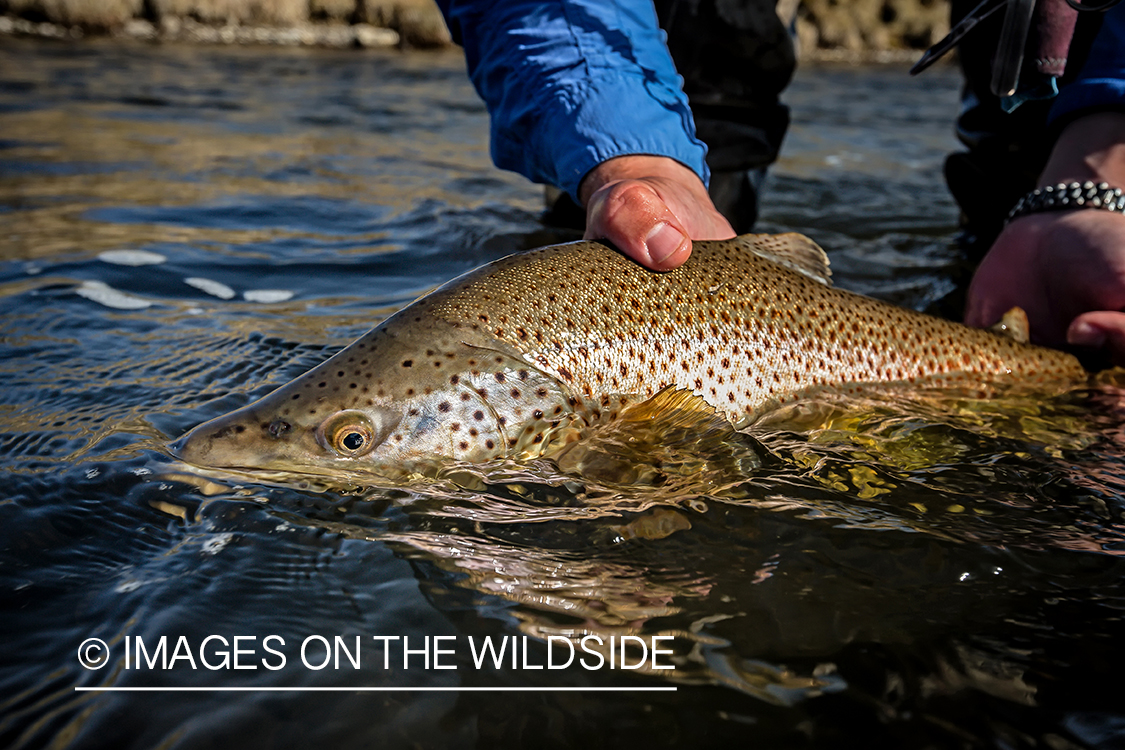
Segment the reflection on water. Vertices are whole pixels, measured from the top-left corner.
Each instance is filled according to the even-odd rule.
[[[489,166],[486,119],[456,55],[47,44],[6,39],[0,50],[0,311],[0,459],[7,479],[0,505],[0,629],[11,657],[0,669],[0,745],[17,747],[134,746],[676,746],[755,740],[766,746],[1109,747],[1125,729],[1115,685],[1122,673],[1124,422],[1117,381],[1057,395],[882,394],[808,402],[739,436],[713,432],[679,445],[607,440],[561,468],[548,461],[452,468],[437,480],[400,486],[304,486],[247,477],[187,477],[165,453],[167,440],[298,375],[434,284],[511,250],[571,238],[538,225],[539,189]],[[951,70],[934,70],[923,88],[896,69],[803,69],[789,94],[795,124],[771,183],[762,229],[807,231],[831,251],[838,284],[921,308],[950,290],[954,209],[939,181],[958,84]],[[468,643],[507,637],[532,667],[548,658],[547,641],[583,643],[608,660],[610,636],[635,661],[639,644],[667,635],[673,669],[551,669],[474,662]],[[250,636],[250,669],[137,669],[124,644],[184,638],[194,649],[209,636]],[[677,693],[415,692],[86,693],[74,686],[129,687],[678,687]],[[308,635],[365,639],[358,668],[304,668],[298,650]],[[450,637],[449,670],[429,669],[371,636]],[[83,670],[74,654],[87,637],[107,641],[110,665]],[[285,668],[266,668],[262,640],[271,633],[284,641]]]

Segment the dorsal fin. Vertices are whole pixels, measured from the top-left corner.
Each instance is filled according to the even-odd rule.
[[[997,323],[990,327],[990,331],[1020,343],[1029,343],[1029,324],[1027,316],[1023,309],[1017,306],[1008,310]]]
[[[777,263],[827,285],[831,285],[831,272],[827,255],[821,247],[812,240],[802,234],[790,232],[776,235],[764,234],[751,234],[739,236],[736,241],[760,256]]]

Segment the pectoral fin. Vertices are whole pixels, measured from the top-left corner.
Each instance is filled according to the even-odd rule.
[[[731,422],[703,399],[689,391],[669,387],[643,402],[627,407],[615,421],[604,426],[587,439],[572,445],[556,459],[562,471],[598,480],[626,484],[660,484],[671,474],[695,473],[733,459],[739,461],[740,471],[760,467],[757,442],[735,430]]]

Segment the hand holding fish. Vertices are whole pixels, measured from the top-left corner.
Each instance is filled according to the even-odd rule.
[[[1125,362],[1125,311],[1125,270],[1125,218],[1107,212],[1090,210],[1025,216],[1006,227],[980,266],[970,288],[965,323],[975,326],[987,326],[998,320],[1005,310],[1017,305],[1026,311],[1035,340],[1045,345],[1060,346],[1064,344],[1107,348],[1115,362]]]
[[[1101,210],[1072,210],[1026,215],[1008,224],[978,268],[969,291],[965,323],[982,327],[994,323],[1007,309],[1018,305],[1026,311],[1034,337],[1040,343],[1057,346],[1064,344],[1105,348],[1116,363],[1125,363],[1125,272],[1125,215]],[[1125,113],[1098,113],[1075,120],[1063,131],[1041,176],[1040,184],[1091,180],[1125,188]]]
[[[644,155],[617,157],[602,163],[588,174],[580,186],[580,196],[587,209],[587,226],[584,239],[607,239],[633,260],[653,270],[666,271],[680,266],[691,254],[691,240],[728,239],[736,236],[732,226],[715,208],[701,180],[692,170],[670,158]]]

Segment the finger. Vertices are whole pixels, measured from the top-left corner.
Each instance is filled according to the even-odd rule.
[[[980,328],[988,328],[999,322],[1008,308],[1004,308],[1003,303],[992,299],[970,296],[964,317],[964,323],[969,326]]]
[[[629,257],[648,268],[661,271],[674,269],[686,261],[691,251],[691,243],[684,227],[653,188],[639,180],[624,180],[604,186],[592,195],[588,203],[586,239],[607,239]]]
[[[1005,278],[997,276],[992,267],[983,263],[974,276],[969,288],[963,322],[970,327],[987,328],[999,322],[1005,312],[1018,304],[1009,293],[1010,285]]]
[[[1113,311],[1095,311],[1080,315],[1071,322],[1067,332],[1067,341],[1070,345],[1107,349],[1115,364],[1125,363],[1125,313]]]

